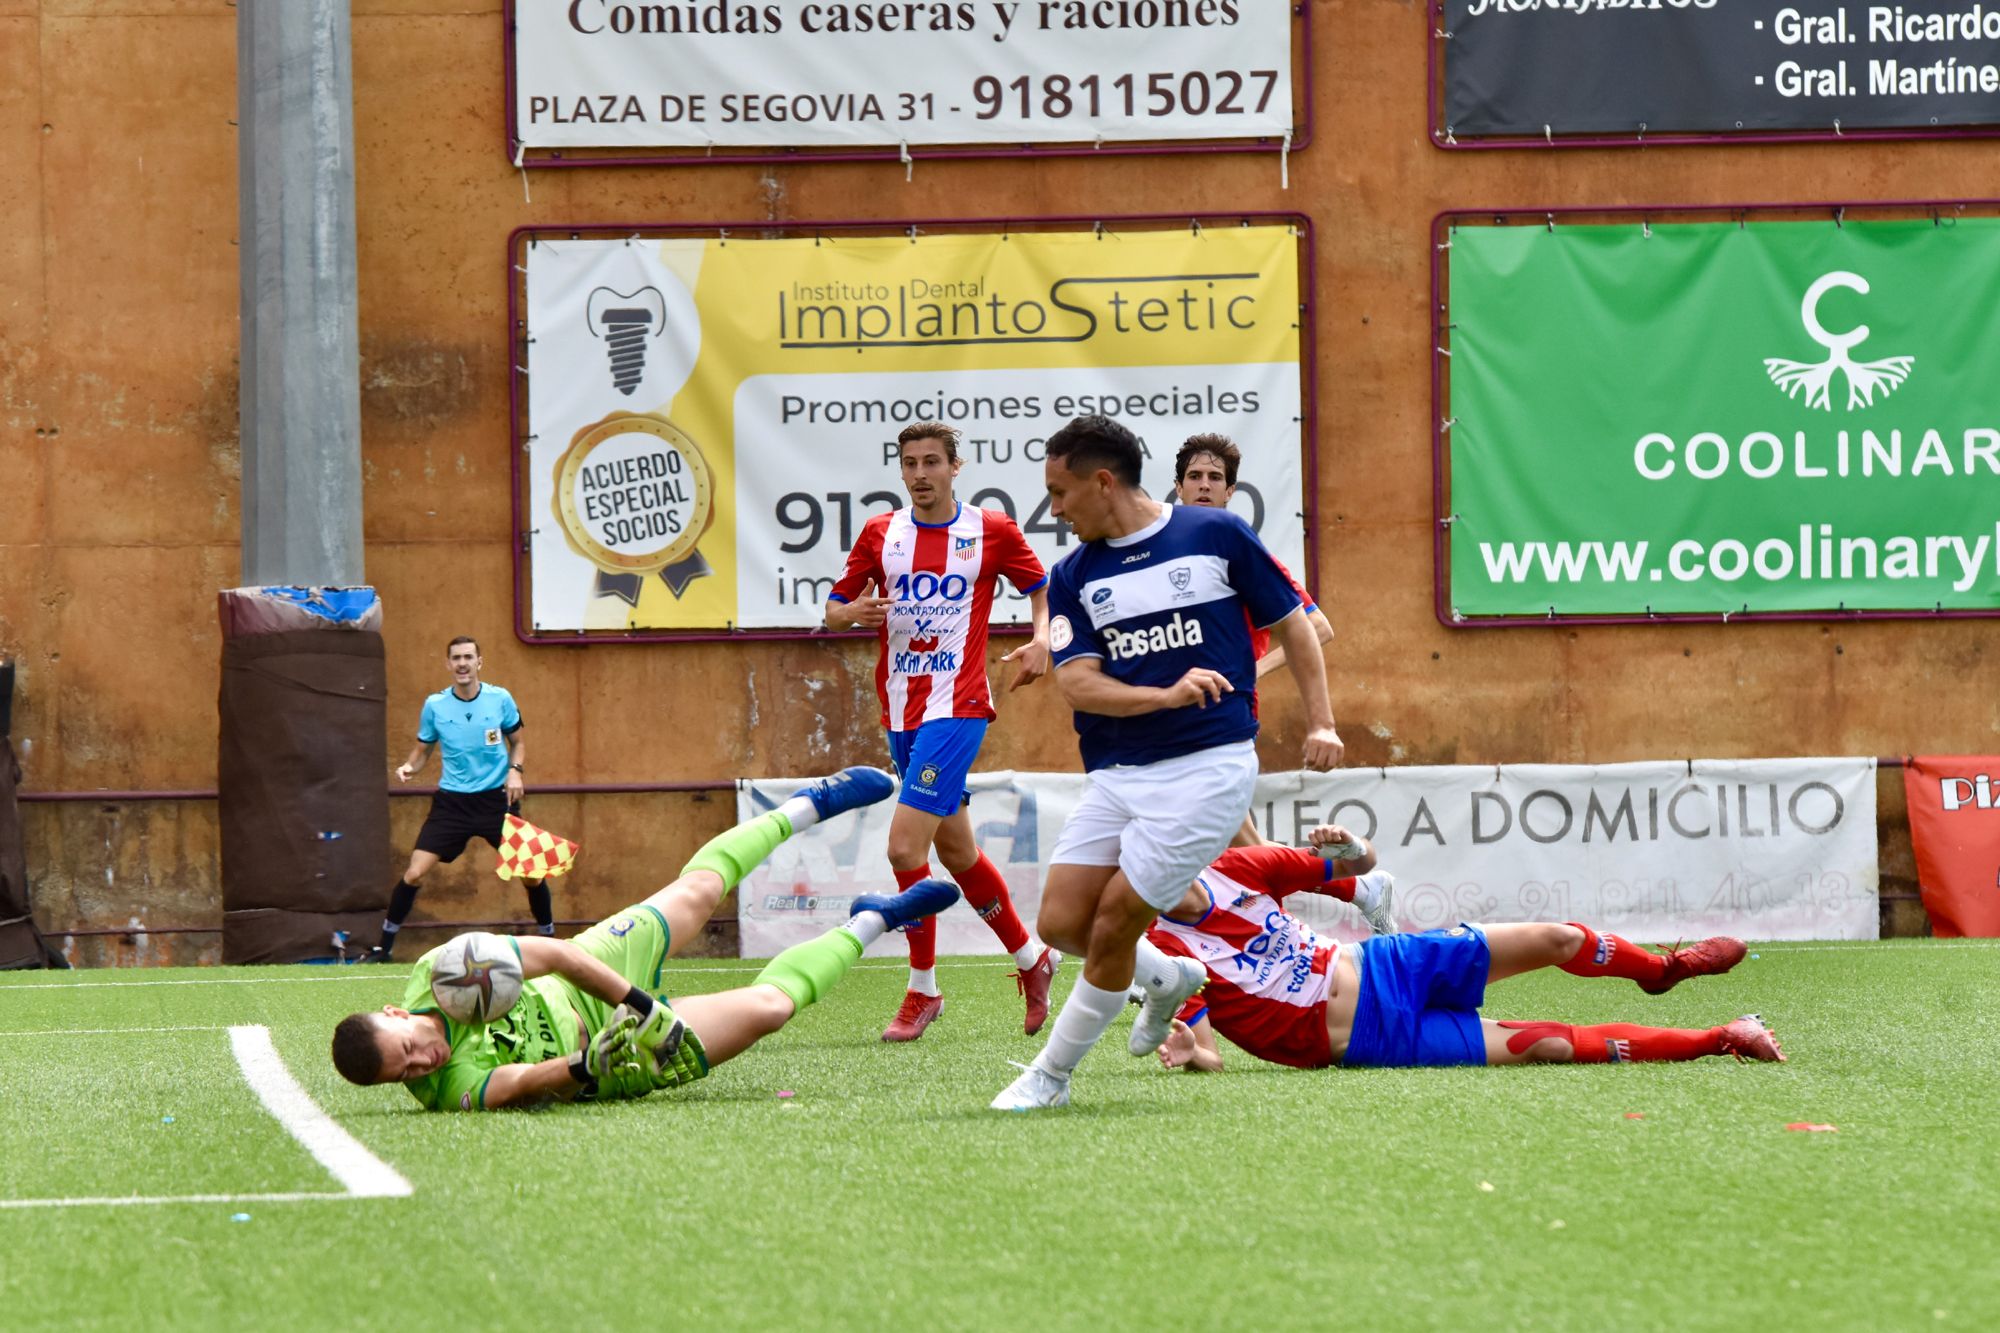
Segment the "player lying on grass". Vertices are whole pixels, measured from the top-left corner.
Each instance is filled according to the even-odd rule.
[[[890,796],[896,786],[889,774],[873,768],[850,768],[801,790],[779,807],[708,842],[666,888],[567,941],[525,936],[517,940],[526,985],[511,1010],[487,1026],[469,1027],[444,1017],[430,993],[434,950],[417,961],[401,1005],[349,1016],[335,1028],[331,1055],[341,1075],[359,1085],[401,1082],[426,1109],[482,1110],[559,1100],[632,1098],[705,1076],[713,1065],[737,1056],[825,994],[881,934],[938,912],[957,900],[957,890],[943,881],[924,881],[894,896],[858,896],[849,923],[780,953],[747,988],[682,998],[671,1006],[661,993],[663,962],[696,936],[725,894],[784,840],[814,823]]]
[[[1477,1012],[1488,983],[1551,966],[1578,976],[1630,978],[1649,994],[1662,994],[1687,977],[1728,972],[1746,953],[1742,941],[1718,936],[1662,955],[1576,923],[1472,925],[1408,935],[1382,934],[1349,948],[1322,939],[1280,905],[1293,892],[1316,892],[1363,904],[1377,880],[1373,847],[1339,826],[1321,826],[1309,836],[1315,848],[1361,852],[1340,862],[1309,850],[1269,847],[1231,849],[1215,862],[1148,934],[1160,949],[1204,970],[1207,985],[1172,1017],[1145,1005],[1129,1043],[1134,1055],[1155,1049],[1166,1067],[1213,1072],[1223,1068],[1216,1032],[1263,1060],[1305,1068],[1689,1060],[1713,1054],[1782,1062],[1776,1038],[1755,1014],[1709,1029],[1681,1030],[1618,1023],[1594,1025],[1484,1020]],[[1388,886],[1383,884],[1373,916],[1387,916]]]

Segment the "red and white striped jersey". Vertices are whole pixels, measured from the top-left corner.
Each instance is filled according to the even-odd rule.
[[[1013,519],[1003,512],[960,505],[948,524],[917,523],[907,508],[871,517],[858,536],[829,599],[847,602],[859,595],[870,578],[893,603],[882,631],[876,681],[883,708],[883,725],[891,731],[914,730],[927,721],[957,717],[991,719],[995,716],[985,662],[987,635],[996,581],[1003,573],[1018,591],[1029,594],[1045,585],[1048,575]]]
[[[1215,1030],[1260,1059],[1300,1067],[1324,1067],[1332,1062],[1325,1012],[1338,941],[1322,940],[1307,925],[1284,911],[1280,901],[1291,893],[1319,888],[1333,878],[1334,864],[1313,852],[1280,846],[1230,849],[1197,877],[1197,886],[1205,890],[1211,903],[1199,922],[1185,923],[1162,916],[1148,931],[1148,938],[1165,952],[1191,957],[1202,963],[1210,976],[1205,989],[1190,999],[1179,1016],[1192,1025],[1205,1012]]]

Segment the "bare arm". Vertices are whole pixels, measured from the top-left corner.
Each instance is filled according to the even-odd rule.
[[[1257,661],[1256,674],[1259,680],[1288,663],[1287,652],[1282,646],[1274,643],[1263,657]],[[1334,630],[1324,613],[1315,608],[1307,613],[1322,646],[1331,642],[1334,636]]]
[[[1209,1019],[1204,1015],[1192,1028],[1178,1019],[1174,1020],[1168,1037],[1157,1053],[1166,1069],[1183,1068],[1190,1072],[1220,1073],[1223,1068],[1223,1061]]]
[[[830,629],[879,628],[885,621],[892,598],[875,594],[876,585],[872,577],[852,602],[830,597],[824,607],[824,621]]]
[[[1205,668],[1192,668],[1174,685],[1162,688],[1130,685],[1105,674],[1100,658],[1075,658],[1057,668],[1057,682],[1066,701],[1074,711],[1117,717],[1134,716],[1190,706],[1204,707],[1234,690],[1224,674]]]
[[[1002,656],[1001,662],[1020,662],[1016,675],[1009,687],[1009,692],[1036,681],[1048,672],[1050,659],[1048,604],[1046,586],[1029,594],[1033,631],[1030,641]]]
[[[612,1007],[621,1004],[633,987],[623,976],[570,941],[540,936],[513,937],[520,951],[524,980],[554,973],[563,977]]]
[[[502,1065],[493,1071],[485,1086],[482,1104],[488,1111],[513,1106],[532,1105],[552,1099],[568,1101],[576,1096],[582,1087],[571,1077],[567,1057],[556,1057],[533,1064]]]
[[[420,741],[400,766],[395,771],[399,782],[408,783],[414,775],[426,766],[435,748],[435,742],[424,742]]]
[[[524,783],[523,770],[525,761],[524,728],[517,728],[508,738],[509,762],[510,766],[505,781],[507,797],[510,804],[519,801],[524,793]]]
[[[1295,610],[1277,626],[1273,639],[1287,652],[1289,666],[1307,712],[1308,732],[1304,750],[1304,768],[1315,771],[1325,771],[1340,763],[1344,746],[1335,728],[1319,639],[1302,606]]]

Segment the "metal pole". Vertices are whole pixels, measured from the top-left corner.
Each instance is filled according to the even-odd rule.
[[[243,584],[356,585],[364,582],[358,370],[357,262],[355,241],[350,0],[238,3],[239,179],[241,275],[241,576]]]

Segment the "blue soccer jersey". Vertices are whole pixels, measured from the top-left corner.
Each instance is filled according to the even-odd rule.
[[[1129,536],[1086,543],[1056,565],[1050,581],[1051,647],[1055,666],[1084,657],[1100,657],[1105,673],[1132,686],[1169,687],[1193,667],[1207,667],[1225,675],[1235,689],[1218,703],[1125,717],[1074,714],[1085,771],[1113,765],[1146,764],[1254,737],[1258,728],[1253,706],[1255,668],[1250,628],[1274,625],[1302,605],[1289,580],[1244,520],[1225,510],[1176,505],[1158,521]]]
[[[418,735],[420,743],[440,745],[443,771],[440,790],[463,793],[488,791],[504,785],[509,764],[507,738],[522,727],[522,719],[512,695],[500,686],[482,683],[479,693],[471,700],[462,699],[449,687],[429,697],[423,706]]]

